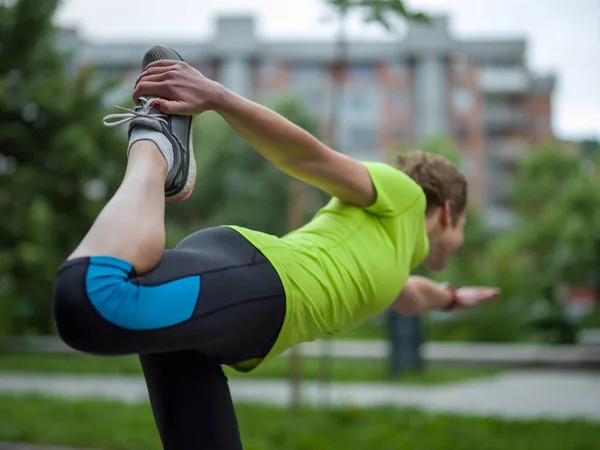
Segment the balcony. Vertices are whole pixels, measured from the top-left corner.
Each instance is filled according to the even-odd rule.
[[[482,90],[487,93],[524,93],[529,91],[530,85],[529,74],[522,68],[510,68],[486,67],[480,72],[479,81]]]
[[[523,108],[511,106],[491,106],[487,105],[484,110],[484,120],[486,128],[501,129],[520,129],[529,127],[531,124],[531,117],[527,110]]]

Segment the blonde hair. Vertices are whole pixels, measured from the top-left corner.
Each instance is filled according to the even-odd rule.
[[[452,206],[452,218],[455,225],[465,211],[467,203],[467,181],[464,175],[448,160],[442,156],[436,154],[426,153],[419,150],[415,150],[398,154],[396,162],[396,167],[408,175],[421,186],[425,194],[427,202],[427,214],[443,205],[449,200]]]

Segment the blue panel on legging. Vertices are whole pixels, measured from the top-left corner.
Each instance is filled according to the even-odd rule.
[[[86,278],[86,288],[89,299],[100,315],[108,321],[120,327],[132,330],[150,330],[163,328],[178,324],[187,320],[192,316],[197,302],[201,284],[199,276],[192,276],[152,286],[141,286],[127,280],[133,267],[126,261],[110,257],[91,257]]]

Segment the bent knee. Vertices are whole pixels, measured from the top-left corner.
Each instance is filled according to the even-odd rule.
[[[92,257],[68,261],[59,271],[55,279],[54,298],[54,313],[57,329],[62,340],[74,349],[90,353],[112,355],[141,352],[141,348],[133,343],[139,332],[162,329],[185,322],[193,316],[200,290],[200,276],[190,276],[160,283],[160,273],[156,273],[152,285],[140,285],[140,279],[131,280],[133,268],[128,262],[110,257]]]
[[[53,299],[53,313],[58,333],[61,339],[72,348],[84,352],[98,354],[120,354],[121,350],[117,336],[121,334],[115,325],[103,315],[90,297],[90,288],[100,291],[109,303],[112,299],[113,304],[119,301],[120,286],[124,284],[131,270],[127,263],[113,258],[98,257],[74,259],[66,262],[59,270],[55,277]]]

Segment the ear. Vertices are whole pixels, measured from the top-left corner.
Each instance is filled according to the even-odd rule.
[[[442,207],[440,213],[440,219],[441,225],[445,228],[450,227],[452,224],[452,206],[451,202],[447,199]]]

